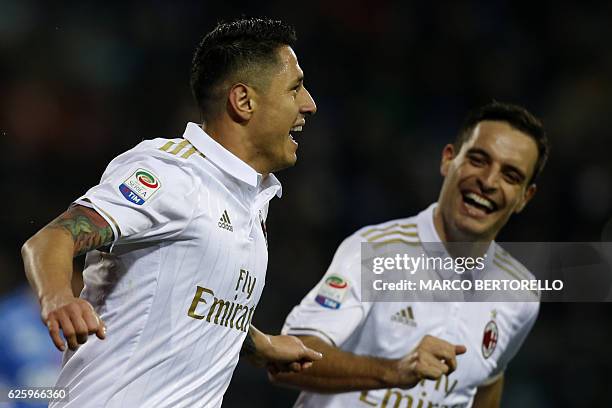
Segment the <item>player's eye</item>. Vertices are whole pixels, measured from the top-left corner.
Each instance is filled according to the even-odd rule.
[[[484,166],[486,163],[486,159],[485,161],[484,157],[476,155],[470,155],[469,158],[470,163],[475,166],[480,167]]]
[[[513,184],[518,184],[522,181],[522,177],[517,173],[515,172],[506,172],[504,175],[505,178],[508,183]]]

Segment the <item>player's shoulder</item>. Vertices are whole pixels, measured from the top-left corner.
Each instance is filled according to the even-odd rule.
[[[142,183],[146,187],[154,186],[156,190],[189,192],[197,185],[196,165],[190,158],[199,153],[186,139],[171,139],[157,138],[142,141],[137,145],[114,158],[108,165],[102,176],[102,182],[113,182],[136,183],[139,187]]]
[[[524,280],[532,280],[536,278],[525,266],[502,247],[498,243],[494,243],[494,257],[493,264],[499,269],[506,273],[509,277],[509,279]]]
[[[494,257],[492,263],[494,266],[505,279],[517,280],[522,281],[526,280],[530,281],[536,279],[532,272],[502,247],[498,243],[494,243]],[[529,309],[534,309],[536,313],[539,307],[540,292],[536,290],[530,290],[526,292],[522,291],[513,291],[511,293],[521,300],[530,300],[525,303],[523,310],[525,310],[529,313]]]
[[[187,169],[194,168],[195,163],[193,158],[203,156],[200,152],[185,139],[178,138],[174,139],[157,138],[142,141],[132,148],[115,157],[108,165],[106,172],[113,171],[127,166],[130,167],[137,163],[144,163],[159,172],[184,173],[188,173]]]
[[[181,138],[168,139],[164,138],[156,138],[142,141],[138,144],[118,157],[126,158],[140,156],[148,156],[166,163],[180,164],[189,163],[195,158],[204,156],[187,139]]]
[[[409,239],[416,242],[419,238],[416,234],[416,225],[414,222],[414,217],[401,219],[392,220],[378,224],[368,225],[359,229],[344,239],[337,248],[334,258],[334,263],[341,262],[348,269],[352,269],[352,265],[360,262],[362,244],[371,242],[380,245],[384,245],[389,241],[395,239]]]
[[[335,256],[341,258],[347,263],[354,262],[358,262],[361,256],[362,244],[372,244],[376,246],[376,249],[384,249],[394,244],[407,245],[411,247],[421,246],[415,217],[409,218],[395,219],[381,223],[364,226],[345,238],[338,248]]]
[[[412,217],[395,219],[376,224],[368,225],[361,228],[349,237],[360,242],[371,243],[381,245],[398,243],[413,244],[420,244],[418,226],[416,221],[416,217]]]

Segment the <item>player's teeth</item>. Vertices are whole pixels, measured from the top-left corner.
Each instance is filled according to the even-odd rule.
[[[493,209],[493,205],[489,200],[474,193],[469,193],[465,196],[467,197],[479,204],[486,207],[491,210]]]
[[[297,132],[301,132],[302,130],[302,126],[294,126],[296,127],[292,127],[291,130]]]

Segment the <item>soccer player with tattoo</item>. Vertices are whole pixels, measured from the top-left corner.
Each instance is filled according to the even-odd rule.
[[[203,38],[193,57],[191,84],[204,121],[201,126],[190,122],[181,138],[146,140],[111,161],[98,184],[90,189],[65,212],[29,239],[22,248],[26,274],[40,301],[42,318],[56,347],[64,352],[63,366],[56,386],[69,389],[70,401],[51,404],[64,407],[219,407],[241,353],[254,362],[275,372],[304,370],[322,356],[291,335],[266,335],[250,325],[264,285],[268,257],[265,226],[269,200],[281,194],[281,185],[272,173],[295,164],[297,144],[291,133],[301,132],[307,116],[316,113],[316,105],[304,85],[304,76],[292,47],[296,39],[294,30],[280,21],[261,19],[243,19],[221,24]],[[85,253],[84,288],[78,299],[71,292],[72,258]]]
[[[534,276],[493,240],[511,216],[523,210],[536,192],[535,180],[544,167],[548,154],[548,141],[541,122],[522,107],[494,102],[479,109],[469,115],[455,142],[444,147],[440,167],[444,180],[437,202],[415,216],[362,228],[340,245],[327,272],[321,281],[287,317],[283,333],[298,335],[306,345],[323,352],[324,357],[304,373],[279,373],[270,377],[273,382],[302,389],[295,407],[456,407],[499,408],[506,366],[517,352],[535,322],[539,308],[538,293],[528,293],[520,302],[510,296],[502,302],[428,302],[410,301],[410,293],[404,302],[368,302],[362,300],[362,242],[374,246],[384,253],[400,246],[409,256],[453,259],[459,243],[462,251],[484,258],[480,279],[530,280]],[[453,270],[437,269],[430,271],[422,267],[412,273],[434,275],[439,282],[459,279]]]

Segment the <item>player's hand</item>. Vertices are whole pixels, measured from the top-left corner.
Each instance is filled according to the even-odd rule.
[[[425,335],[413,351],[398,361],[396,366],[397,374],[397,386],[401,388],[410,388],[415,386],[420,381],[424,379],[437,380],[443,375],[450,375],[457,367],[457,356],[466,352],[466,347],[462,345],[454,345],[436,337]]]
[[[300,372],[312,366],[313,362],[322,358],[322,353],[305,346],[301,340],[295,336],[283,335],[268,335],[270,345],[262,350],[262,357],[265,359],[267,368],[271,374],[276,374],[280,372]]]
[[[41,302],[42,309],[41,314],[42,319],[49,329],[49,334],[54,344],[60,351],[64,351],[66,347],[65,343],[59,332],[62,331],[70,349],[71,350],[76,350],[80,344],[84,344],[87,340],[89,335],[94,334],[100,339],[104,339],[106,335],[106,328],[104,323],[94,310],[91,304],[84,300],[71,295],[56,296]]]

